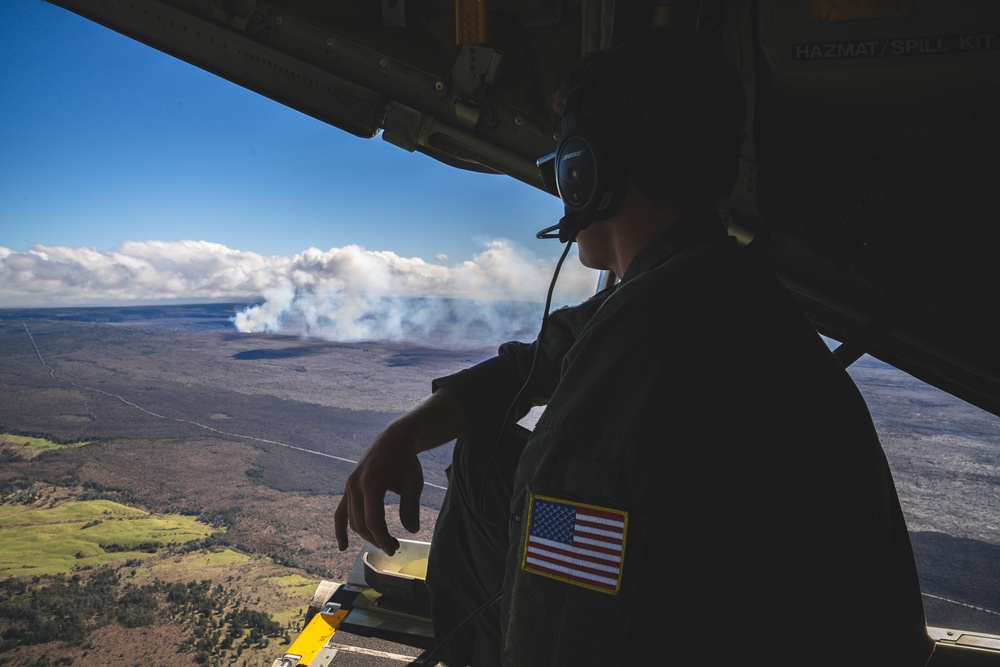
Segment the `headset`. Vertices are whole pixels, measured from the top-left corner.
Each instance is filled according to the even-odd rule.
[[[560,137],[555,152],[542,157],[536,161],[545,189],[563,201],[565,213],[558,224],[539,231],[535,236],[540,239],[557,238],[563,243],[572,242],[578,232],[588,227],[591,223],[609,218],[618,210],[624,197],[625,189],[625,170],[606,141],[581,112],[580,91],[592,77],[592,72],[586,72],[581,83],[570,90],[567,111],[562,118]]]

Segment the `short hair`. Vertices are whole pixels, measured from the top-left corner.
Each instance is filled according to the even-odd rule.
[[[717,205],[731,194],[738,169],[746,123],[746,105],[740,74],[722,50],[694,31],[671,28],[654,28],[609,51],[583,61],[570,76],[556,96],[554,107],[561,114],[572,108],[598,137],[619,168],[625,169],[625,178],[644,195],[661,200],[671,200],[687,205]]]

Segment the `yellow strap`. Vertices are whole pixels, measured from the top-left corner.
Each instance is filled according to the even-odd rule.
[[[308,667],[319,653],[326,645],[350,611],[342,608],[333,613],[319,612],[314,616],[291,645],[285,654],[281,664],[296,665],[303,667]]]

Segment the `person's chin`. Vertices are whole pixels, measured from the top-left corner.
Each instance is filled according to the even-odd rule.
[[[580,263],[585,267],[591,269],[602,270],[605,268],[595,255],[591,252],[586,238],[581,244],[579,236],[577,237],[578,255]]]
[[[580,263],[586,268],[590,269],[599,270],[606,270],[608,267],[603,263],[595,261],[590,258],[582,253],[580,253],[579,258]]]

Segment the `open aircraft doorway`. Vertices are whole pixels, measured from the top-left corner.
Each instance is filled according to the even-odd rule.
[[[407,0],[375,2],[360,0],[48,0],[58,5],[356,136],[381,138],[406,151],[419,152],[454,167],[516,179],[526,187],[545,188],[535,160],[554,151],[560,126],[548,94],[581,57],[613,48],[653,24],[682,23],[713,35],[739,65],[751,114],[737,185],[723,211],[730,235],[772,267],[817,330],[836,344],[837,358],[901,411],[882,415],[883,438],[899,462],[920,471],[899,493],[922,503],[934,494],[986,491],[986,498],[959,495],[946,501],[967,506],[979,527],[947,539],[935,533],[935,508],[924,504],[909,519],[918,556],[942,569],[922,577],[935,652],[932,667],[1000,665],[1000,591],[997,570],[964,570],[1000,558],[996,492],[997,417],[1000,413],[1000,82],[1000,4],[992,0],[902,0],[890,2],[815,0],[677,0],[670,2],[519,0]],[[419,605],[393,617],[409,630],[379,617],[379,595],[362,570],[348,582],[322,583],[310,608],[320,627],[310,629],[311,648],[276,660],[275,665],[323,665],[360,656],[365,650],[329,650],[339,631],[362,628],[423,650],[428,636]],[[954,441],[942,421],[966,415],[993,449]],[[963,465],[983,482],[974,491],[954,482],[949,466]],[[972,602],[929,590],[946,581],[987,602]],[[370,648],[369,658],[397,663],[408,658],[401,652]],[[964,615],[978,627],[963,628],[934,621]],[[928,435],[917,443],[903,441],[901,426]],[[762,642],[780,651],[780,627]],[[353,600],[368,600],[371,608],[358,612]],[[925,386],[943,392],[928,400]],[[970,547],[979,558],[962,560]],[[963,450],[936,461],[935,454]]]

